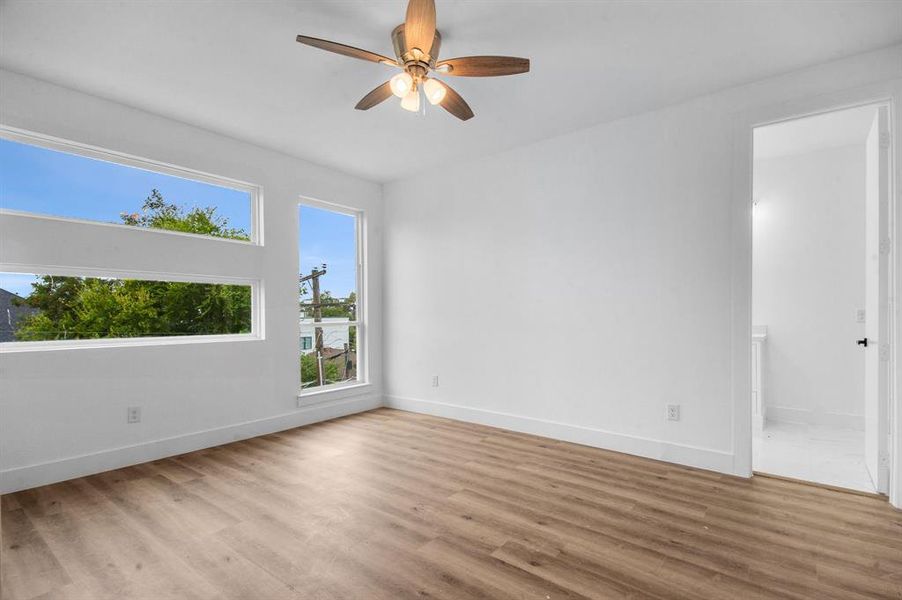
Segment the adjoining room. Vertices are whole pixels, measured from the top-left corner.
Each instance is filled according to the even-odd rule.
[[[0,1],[0,596],[3,600],[694,599],[902,599],[902,249],[902,2],[873,0],[454,1],[450,0]]]
[[[880,341],[888,338],[886,302],[888,270],[881,264],[880,238],[885,238],[887,214],[880,214],[881,170],[889,166],[881,154],[880,140],[888,138],[888,107],[872,105],[845,109],[761,127],[755,130],[753,222],[753,398],[755,402],[755,471],[869,492],[886,492],[886,466],[879,457],[886,454],[886,387],[877,384],[887,377],[881,369]]]

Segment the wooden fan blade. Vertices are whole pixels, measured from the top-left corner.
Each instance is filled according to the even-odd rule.
[[[424,54],[429,54],[434,40],[436,27],[436,14],[434,0],[410,0],[408,5],[405,22],[404,33],[408,49],[419,48]]]
[[[335,53],[363,60],[397,66],[397,61],[378,54],[350,46],[327,40],[306,36],[298,35],[296,38],[297,42],[314,47]]]
[[[382,84],[371,91],[359,101],[355,107],[358,110],[367,110],[379,104],[392,96],[390,81]]]
[[[443,74],[455,76],[486,77],[512,75],[528,72],[530,68],[530,60],[525,58],[498,56],[470,56],[449,59],[440,61],[436,66],[436,70]],[[441,68],[447,67],[448,71]]]
[[[452,88],[443,82],[436,80],[445,88],[446,93],[443,99],[440,103],[442,107],[456,117],[464,121],[468,120],[474,116],[473,111],[462,97]]]

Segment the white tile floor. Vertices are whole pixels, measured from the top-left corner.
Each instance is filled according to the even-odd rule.
[[[874,493],[875,489],[864,464],[864,433],[860,431],[821,426],[774,422],[766,422],[764,430],[755,433],[753,441],[753,467],[755,471]]]

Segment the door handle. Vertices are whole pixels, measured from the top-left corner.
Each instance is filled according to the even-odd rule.
[[[864,338],[860,340],[857,340],[856,344],[864,346],[865,348],[868,347],[868,338]]]

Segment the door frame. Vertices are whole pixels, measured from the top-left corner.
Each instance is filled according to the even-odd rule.
[[[859,106],[884,104],[889,107],[891,168],[890,181],[889,234],[892,241],[889,259],[890,285],[889,327],[892,333],[890,343],[890,382],[888,396],[888,419],[890,467],[889,502],[902,510],[902,410],[900,406],[900,392],[902,388],[902,369],[898,350],[902,335],[902,319],[898,315],[902,289],[902,276],[898,275],[902,260],[898,236],[902,231],[902,172],[898,165],[902,143],[902,80],[897,80],[820,95],[806,97],[738,112],[733,115],[733,186],[731,204],[731,234],[732,238],[731,271],[732,310],[731,333],[733,474],[747,478],[752,476],[752,398],[751,365],[752,317],[751,311],[752,273],[753,130],[758,127]]]

